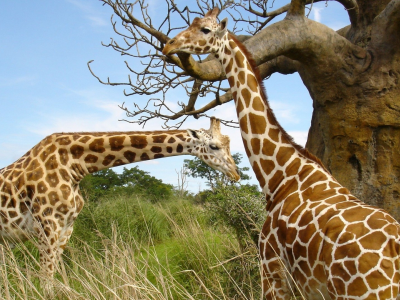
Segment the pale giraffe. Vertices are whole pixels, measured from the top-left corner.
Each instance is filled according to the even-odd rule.
[[[224,67],[231,89],[235,103],[244,145],[251,164],[263,191],[266,195],[268,215],[259,238],[259,247],[262,269],[262,292],[265,299],[290,299],[294,281],[305,299],[396,299],[399,295],[400,266],[399,253],[399,241],[400,225],[385,211],[368,205],[355,198],[350,192],[335,180],[318,159],[296,144],[280,126],[271,110],[256,66],[244,46],[227,31],[227,18],[217,23],[218,7],[207,13],[204,18],[195,18],[190,26],[167,43],[163,51],[167,56],[181,51],[194,54],[214,53]]]
[[[180,155],[193,155],[199,158],[213,168],[217,169],[236,181],[240,178],[234,161],[230,152],[230,140],[228,136],[220,134],[220,120],[211,117],[211,128],[207,130],[181,130],[159,131],[118,132],[56,133],[48,136],[14,163],[0,170],[0,243],[13,243],[26,240],[32,237],[37,237],[40,254],[40,263],[46,278],[52,278],[61,255],[73,231],[73,224],[84,204],[79,188],[79,182],[88,174],[108,168],[136,162]]]

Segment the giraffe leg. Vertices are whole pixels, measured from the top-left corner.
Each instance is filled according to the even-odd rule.
[[[0,244],[0,265],[4,265],[6,263],[5,254],[5,249],[3,244],[1,242]]]
[[[73,231],[73,229],[72,225],[69,227],[60,234],[60,237],[58,241],[58,245],[56,249],[57,249],[56,256],[58,263],[61,264],[61,274],[63,278],[64,283],[68,285],[68,279],[64,266],[62,256],[63,253],[65,248],[69,241]]]
[[[65,248],[73,232],[73,228],[71,224],[71,226],[61,230],[54,231],[51,226],[44,226],[40,231],[38,235],[38,247],[40,251],[40,264],[42,269],[43,275],[41,284],[43,288],[46,295],[50,297],[54,295],[54,291],[53,278],[57,268],[59,267],[59,264],[62,260],[62,255]],[[64,281],[67,279],[63,271],[62,273]]]
[[[49,226],[42,226],[38,223],[35,229],[38,239],[39,258],[40,260],[41,272],[42,274],[40,279],[43,290],[46,296],[50,298],[54,296],[53,285],[53,279],[57,263],[56,250],[53,243],[51,243],[52,238],[54,242],[55,231],[54,233]]]
[[[294,294],[291,288],[290,283],[290,276],[284,266],[280,258],[276,257],[274,259],[262,264],[262,288],[263,298],[268,300],[272,299],[283,300],[290,300]]]

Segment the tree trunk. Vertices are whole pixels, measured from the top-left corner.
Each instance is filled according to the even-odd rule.
[[[399,47],[398,34],[391,31],[394,35],[389,40],[387,31],[398,27],[399,14],[395,20],[390,18],[390,11],[379,14],[382,10],[365,11],[363,23],[347,32],[346,37],[351,43],[361,45],[363,49],[367,50],[370,60],[361,72],[356,71],[355,61],[362,58],[357,58],[356,52],[346,58],[349,63],[347,71],[335,69],[324,76],[314,67],[299,68],[299,72],[312,97],[314,109],[311,126],[306,147],[320,158],[328,169],[336,178],[342,184],[348,188],[360,199],[369,204],[381,207],[390,212],[395,219],[400,220],[400,106],[399,79],[400,68],[398,50],[394,49]],[[368,1],[370,6],[376,8],[378,1]],[[386,9],[391,5],[399,5],[393,0]],[[386,6],[383,2],[379,1],[380,6]],[[343,57],[343,53],[339,51],[338,55]]]

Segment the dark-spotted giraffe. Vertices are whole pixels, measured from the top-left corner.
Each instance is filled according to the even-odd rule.
[[[218,8],[206,13],[205,18],[195,18],[190,26],[167,43],[163,51],[166,56],[180,51],[197,54],[214,53],[224,67],[234,99],[245,149],[260,185],[266,195],[268,215],[260,235],[259,247],[262,269],[262,282],[263,296],[267,299],[290,299],[295,283],[305,299],[399,299],[400,259],[399,238],[400,226],[387,212],[368,205],[357,199],[344,187],[335,180],[318,159],[296,144],[281,127],[270,109],[258,70],[244,46],[227,31],[227,19],[217,22]]]
[[[237,182],[240,178],[234,161],[230,152],[230,141],[228,136],[220,134],[220,120],[211,117],[211,128],[207,130],[184,130],[129,132],[60,133],[52,134],[44,139],[14,163],[0,170],[0,242],[12,243],[25,240],[37,236],[40,253],[40,261],[45,277],[50,278],[54,275],[56,265],[73,231],[73,223],[84,205],[84,201],[79,190],[79,182],[88,174],[104,169],[131,163],[179,155],[193,155],[201,159],[210,166],[222,172]]]

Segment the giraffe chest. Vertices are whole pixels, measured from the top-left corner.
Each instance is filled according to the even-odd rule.
[[[19,241],[24,241],[31,238],[29,236],[33,233],[34,219],[31,213],[30,200],[26,198],[22,200],[17,201],[14,197],[8,197],[4,195],[1,195],[0,220],[0,243],[4,243],[5,240],[12,244]]]
[[[337,292],[344,295],[349,287],[343,282],[363,282],[364,278],[370,280],[374,288],[367,291],[363,289],[364,284],[357,284],[351,285],[351,292],[358,295],[373,293],[382,287],[390,286],[391,282],[398,283],[400,276],[400,225],[385,212],[355,200],[351,200],[351,196],[343,195],[338,195],[322,201],[313,201],[307,200],[296,203],[295,199],[287,199],[291,200],[276,206],[270,213],[264,225],[260,239],[261,258],[265,274],[276,274],[276,268],[274,263],[278,257],[284,264],[286,269],[297,284],[306,299],[331,299],[327,291],[329,286],[333,282],[338,285]],[[333,278],[340,278],[340,283],[336,282]]]

